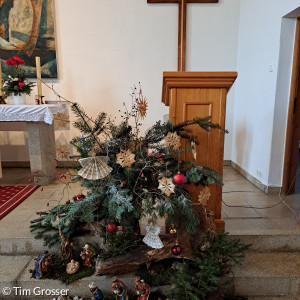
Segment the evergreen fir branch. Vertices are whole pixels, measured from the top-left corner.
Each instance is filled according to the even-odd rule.
[[[81,123],[82,127],[83,125],[83,132],[88,133],[90,133],[96,143],[101,147],[100,143],[97,138],[90,126],[89,121],[92,121],[94,124],[94,121],[90,118],[87,115],[84,111],[78,104],[79,103],[74,103],[71,107],[72,111],[78,116],[79,120],[77,124],[79,127]],[[76,126],[76,123],[73,125]]]
[[[108,192],[109,201],[108,208],[109,215],[117,220],[121,220],[123,213],[127,212],[131,212],[134,208],[131,202],[133,200],[133,196],[131,195],[130,194],[128,189],[121,190],[117,190],[116,186],[114,185],[113,185],[109,187]]]
[[[205,300],[209,294],[218,290],[223,269],[227,268],[231,269],[233,266],[241,263],[244,257],[245,252],[250,246],[242,244],[239,240],[228,241],[227,234],[223,232],[219,233],[213,238],[207,235],[206,240],[209,243],[210,247],[200,254],[196,255],[194,261],[185,261],[179,265],[177,271],[171,274],[171,281],[175,287],[168,290],[163,293],[170,298],[178,300],[185,299],[201,299]]]
[[[192,182],[196,184],[199,184],[204,185],[217,183],[219,185],[223,185],[222,178],[222,177],[219,172],[216,171],[208,167],[204,166],[194,166],[187,170],[186,174],[187,182]]]
[[[106,126],[106,122],[107,114],[103,112],[101,112],[96,118],[94,124],[95,122],[95,125],[93,131],[97,133],[98,136],[100,134],[105,130]]]
[[[222,131],[224,133],[228,133],[228,131],[223,128],[218,124],[212,123],[211,120],[211,116],[208,116],[204,118],[195,118],[192,120],[185,121],[180,123],[176,125],[174,125],[174,131],[180,131],[184,130],[184,128],[190,125],[194,125],[195,124],[199,125],[199,127],[206,131],[210,131],[210,128],[218,129]]]
[[[188,147],[190,148],[186,148],[178,150],[177,151],[171,152],[167,154],[163,157],[164,160],[168,160],[175,157],[180,157],[181,154],[188,152],[194,149],[192,148],[194,147]]]

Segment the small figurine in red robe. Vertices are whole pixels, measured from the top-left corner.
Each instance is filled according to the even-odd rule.
[[[113,282],[112,287],[112,294],[115,295],[115,299],[118,300],[127,300],[128,298],[127,293],[128,293],[127,289],[128,290],[127,286],[120,280],[117,279]]]
[[[149,299],[150,292],[150,288],[149,285],[146,284],[143,279],[140,279],[140,277],[135,277],[135,283],[136,287],[135,289],[137,297],[138,295],[138,300],[145,300]]]
[[[86,244],[82,250],[80,254],[80,256],[83,260],[84,261],[84,265],[90,267],[92,266],[93,258],[94,256],[93,251],[90,246],[89,244]]]

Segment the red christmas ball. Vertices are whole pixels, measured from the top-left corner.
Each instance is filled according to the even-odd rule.
[[[112,232],[113,232],[117,229],[117,225],[114,223],[110,224],[108,224],[107,227],[107,231]]]
[[[173,179],[174,183],[180,185],[178,184],[183,184],[185,181],[185,176],[179,172],[175,175],[174,175]]]
[[[85,197],[85,195],[81,194],[78,195],[74,197],[73,198],[74,202],[80,201],[84,199]]]
[[[176,244],[171,248],[171,250],[172,254],[175,255],[180,255],[182,251],[182,247],[180,245]]]

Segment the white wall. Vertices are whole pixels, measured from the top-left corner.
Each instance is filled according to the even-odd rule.
[[[55,87],[64,97],[80,103],[89,115],[94,116],[100,111],[105,111],[115,116],[122,107],[122,101],[129,99],[130,87],[140,81],[149,102],[149,110],[144,127],[148,127],[168,112],[168,108],[161,104],[162,71],[177,71],[177,40],[178,4],[147,4],[146,0],[62,0],[55,0],[55,8],[57,35],[57,47],[59,78]],[[188,4],[187,43],[187,70],[196,71],[236,71],[236,65],[239,13],[239,0],[220,0],[218,4]],[[28,160],[24,139],[18,139],[19,147],[11,149],[10,145],[12,138],[16,136],[11,133],[5,133],[5,138],[1,137],[1,143],[7,145],[0,147],[3,160]],[[232,132],[233,95],[231,90],[228,101],[226,127]],[[68,133],[62,132],[55,134],[60,142],[67,141],[76,133],[74,129]],[[231,159],[231,135],[226,137],[225,159]],[[53,94],[44,88],[46,98],[54,99]]]
[[[238,33],[240,9],[240,0],[219,0],[219,4],[189,4],[187,11],[189,17],[187,23],[187,71],[237,71],[237,53]],[[234,90],[236,85],[235,83],[227,95],[226,122],[226,127],[229,131],[225,138],[224,159],[231,160],[233,124],[234,98]]]
[[[232,160],[263,183],[269,186],[270,165],[270,161],[272,146],[272,139],[275,108],[275,100],[278,71],[279,53],[282,17],[300,5],[300,0],[241,0],[239,32],[237,69],[239,74],[236,84],[234,110],[233,127]],[[281,165],[283,160],[282,153],[278,153],[273,157],[272,162]],[[280,185],[280,178],[273,179],[271,183]],[[285,96],[282,101],[288,101],[288,89],[286,89]],[[284,136],[280,136],[281,141],[284,145]],[[274,70],[270,73],[270,66]],[[287,113],[283,109],[282,114]],[[280,176],[279,172],[276,177]]]
[[[286,130],[290,93],[292,68],[294,52],[294,48],[296,25],[296,18],[283,18],[281,29],[280,48],[277,81],[275,100],[274,118],[271,149],[270,166],[268,186],[281,186],[282,182],[283,169],[285,145]]]

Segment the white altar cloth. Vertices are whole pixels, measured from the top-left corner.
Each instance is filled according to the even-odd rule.
[[[65,105],[0,105],[0,122],[4,121],[11,122],[21,121],[30,122],[44,122],[48,124],[52,124],[54,115],[60,112],[61,113],[65,112]]]

